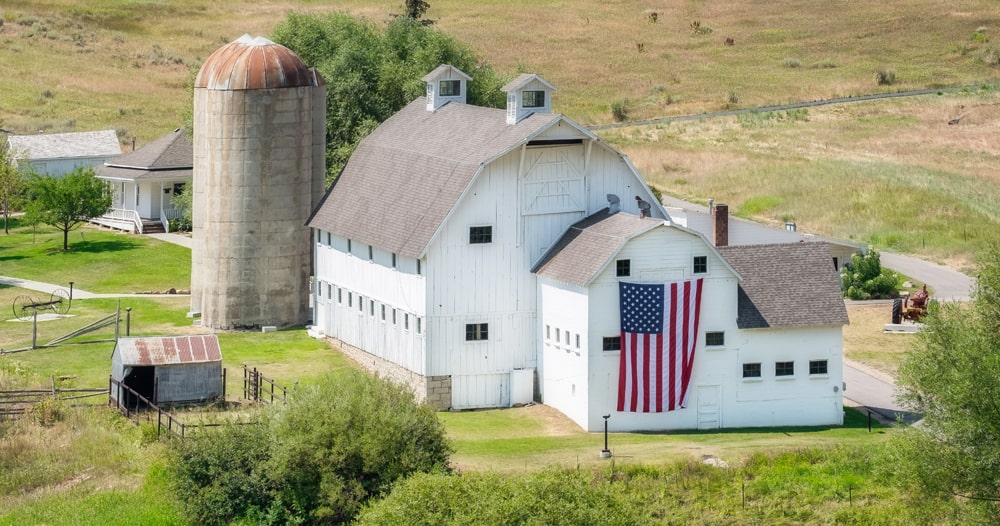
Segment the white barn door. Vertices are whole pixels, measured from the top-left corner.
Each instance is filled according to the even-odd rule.
[[[697,389],[697,410],[698,430],[717,429],[721,428],[721,387],[718,385],[699,385]]]

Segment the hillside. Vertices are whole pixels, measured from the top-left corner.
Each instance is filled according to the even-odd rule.
[[[997,84],[1000,73],[1000,14],[992,0],[815,3],[795,0],[743,2],[547,1],[531,2],[436,0],[426,15],[438,28],[464,42],[502,72],[538,72],[558,87],[553,108],[584,124],[643,119],[911,89]],[[926,253],[965,267],[978,247],[998,231],[997,142],[991,139],[998,121],[995,89],[809,110],[789,115],[717,120],[601,132],[629,155],[646,178],[666,192],[699,201],[728,201],[738,215],[774,222],[793,220],[806,230],[911,253]],[[267,35],[288,12],[324,12],[331,7],[312,1],[134,2],[111,0],[83,5],[69,0],[11,1],[2,8],[0,69],[23,74],[0,76],[0,129],[26,133],[115,128],[125,145],[135,135],[140,145],[183,123],[194,68],[214,49],[244,33]],[[336,7],[380,24],[402,9],[402,1],[343,0]],[[946,122],[961,117],[958,127]]]

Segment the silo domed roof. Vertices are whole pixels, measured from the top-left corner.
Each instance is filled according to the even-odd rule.
[[[322,77],[313,69],[307,67],[300,57],[292,51],[263,37],[253,38],[246,34],[238,39],[216,50],[205,62],[200,70],[195,82],[195,88],[205,88],[215,90],[246,90],[284,88],[306,86],[318,86],[324,84]]]

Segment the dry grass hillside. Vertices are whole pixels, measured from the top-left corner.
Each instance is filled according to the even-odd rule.
[[[433,0],[426,15],[439,29],[466,43],[502,72],[532,71],[558,86],[553,108],[586,125],[635,120],[921,88],[996,85],[1000,76],[1000,13],[994,0],[909,0],[822,2],[794,0],[733,2],[624,0],[598,1]],[[998,98],[994,89],[785,112],[606,131],[602,136],[629,154],[646,178],[666,192],[699,201],[727,201],[737,214],[765,221],[795,220],[804,229],[969,266],[970,256],[1000,230],[1000,198],[996,185]],[[290,12],[346,11],[380,23],[402,10],[402,0],[276,1],[199,0],[141,1],[6,0],[0,8],[0,129],[29,133],[115,128],[125,145],[134,135],[141,145],[182,124],[194,68],[213,50],[244,33],[267,35]]]

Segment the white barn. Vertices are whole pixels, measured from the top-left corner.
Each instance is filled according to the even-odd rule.
[[[797,407],[801,392],[774,407],[778,416],[764,420],[731,405],[743,399],[737,385],[766,384],[769,393],[757,405],[785,396],[767,374],[743,381],[740,357],[757,355],[741,341],[759,340],[767,345],[758,364],[765,371],[779,357],[770,338],[787,331],[784,327],[765,330],[752,339],[738,323],[741,272],[700,235],[674,224],[626,157],[565,116],[550,113],[552,86],[535,75],[522,75],[504,87],[508,94],[507,111],[465,104],[467,75],[444,65],[427,76],[428,96],[412,102],[363,140],[310,219],[315,247],[314,336],[328,337],[365,366],[409,384],[420,398],[442,409],[502,407],[539,400],[555,407],[587,429],[596,430],[603,414],[613,413],[611,429],[664,429],[750,425],[840,423],[840,330],[847,317],[841,300],[836,314],[810,326],[828,359],[826,396]],[[688,408],[667,413],[616,413],[608,393],[616,374],[615,352],[603,350],[604,339],[618,334],[617,265],[609,262],[633,251],[642,253],[627,280],[658,284],[692,275],[693,256],[706,265],[703,326],[727,334],[727,344],[708,349],[699,333]],[[556,268],[577,269],[593,259],[602,262],[568,281]],[[691,416],[713,396],[716,418]],[[582,227],[591,243],[581,248],[569,241]],[[824,278],[839,302],[835,273],[828,266]],[[800,342],[795,364],[813,354]],[[724,364],[731,370],[721,377],[714,365]],[[817,417],[819,405],[829,410]]]

